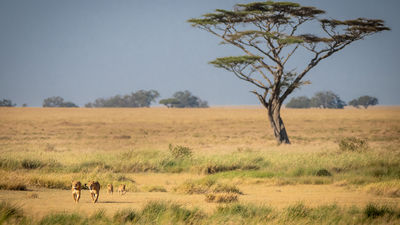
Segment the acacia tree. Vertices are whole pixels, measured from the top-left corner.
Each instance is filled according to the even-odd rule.
[[[232,45],[242,50],[245,54],[241,56],[233,56],[218,58],[210,63],[217,67],[225,69],[231,72],[237,77],[254,85],[257,89],[252,91],[258,98],[261,103],[268,111],[268,117],[276,139],[279,144],[283,143],[290,144],[286,130],[279,111],[284,101],[295,89],[309,82],[303,80],[305,75],[322,60],[341,50],[353,42],[375,33],[390,29],[384,25],[384,20],[359,18],[352,20],[319,19],[318,16],[326,12],[314,7],[306,7],[296,3],[267,1],[244,4],[236,4],[233,10],[216,9],[213,13],[206,14],[201,17],[188,20],[193,26],[203,29],[222,39],[222,43]],[[288,68],[288,60],[301,49],[310,56],[303,69],[296,69]],[[307,32],[310,25],[319,27],[318,34],[311,34]]]

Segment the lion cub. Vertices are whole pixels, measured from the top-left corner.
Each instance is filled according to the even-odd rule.
[[[79,203],[79,201],[81,193],[81,182],[79,181],[72,181],[72,195],[75,202],[75,203]]]
[[[121,195],[124,195],[126,192],[126,185],[125,184],[121,184],[118,189],[118,193]]]
[[[107,190],[108,194],[113,194],[113,185],[112,184],[108,184],[107,186]]]
[[[93,203],[95,203],[99,200],[98,199],[100,191],[100,185],[98,181],[90,181],[88,184],[88,186],[91,196]]]

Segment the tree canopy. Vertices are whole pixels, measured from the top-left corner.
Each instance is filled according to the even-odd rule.
[[[205,108],[209,107],[207,101],[202,100],[198,97],[193,95],[190,91],[186,90],[184,91],[179,91],[174,93],[172,98],[164,99],[160,100],[159,104],[163,104],[165,105],[169,108]]]
[[[353,106],[357,108],[359,108],[359,106],[363,106],[365,109],[369,107],[370,106],[377,105],[378,103],[378,99],[375,97],[370,96],[366,95],[364,96],[362,96],[357,99],[354,99],[349,102],[349,105]]]
[[[187,20],[193,26],[204,30],[220,38],[223,44],[228,44],[241,50],[245,54],[240,56],[230,56],[218,58],[209,63],[215,66],[230,71],[238,78],[254,85],[256,90],[252,91],[258,98],[263,106],[268,109],[268,117],[278,143],[290,143],[287,133],[280,115],[280,109],[285,99],[297,88],[310,82],[302,78],[321,61],[344,48],[355,41],[361,40],[370,35],[390,29],[384,25],[384,20],[361,18],[349,20],[341,20],[320,18],[326,11],[313,7],[305,6],[292,2],[280,2],[266,1],[243,4],[236,4],[233,10],[216,9],[214,12],[205,14],[199,18],[194,18]],[[308,58],[303,67],[299,64],[291,67],[289,62],[293,55],[300,50],[307,53],[304,58]],[[313,29],[314,33],[310,33],[310,25]]]
[[[333,109],[331,108],[339,109],[343,109],[346,104],[345,102],[341,100],[339,96],[331,91],[328,91],[324,92],[317,92],[311,99],[311,105],[312,107],[323,108],[328,108]]]

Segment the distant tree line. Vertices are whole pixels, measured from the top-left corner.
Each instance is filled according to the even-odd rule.
[[[68,101],[69,102],[65,102],[63,98],[58,96],[53,96],[55,97],[51,97],[44,99],[42,106],[45,107],[78,107],[75,103]]]
[[[93,103],[89,103],[85,104],[85,107],[149,107],[153,103],[157,101],[155,100],[161,96],[156,90],[148,90],[150,91],[142,90],[137,91],[128,95],[118,95],[108,98],[100,98],[96,99]],[[177,108],[191,108],[208,107],[208,103],[195,96],[193,96],[191,92],[187,90],[174,93],[173,97],[165,99],[160,100],[158,104],[162,104],[170,108],[174,107]]]
[[[207,101],[202,100],[198,97],[197,96],[193,96],[192,93],[187,90],[183,91],[179,91],[173,94],[174,95],[170,98],[160,100],[159,103],[164,105],[168,107],[169,108],[205,108],[209,107]]]
[[[287,108],[320,108],[339,109],[343,109],[347,105],[344,101],[342,101],[338,95],[331,91],[322,91],[314,94],[314,95],[311,99],[305,96],[295,97],[290,100],[286,105]],[[365,96],[352,100],[347,104],[359,108],[360,105],[366,108],[370,105],[375,105],[379,102],[375,97]]]
[[[0,107],[13,107],[17,105],[13,103],[12,102],[12,101],[8,99],[4,99],[0,101]]]
[[[85,104],[85,107],[150,107],[151,103],[156,101],[154,100],[160,96],[160,94],[155,90],[148,90],[150,91],[143,90],[139,90],[139,91],[126,95],[117,95],[112,97],[106,98],[100,98],[96,99],[93,103],[89,103]]]
[[[338,95],[331,91],[322,91],[314,94],[314,95],[311,99],[305,96],[295,97],[290,100],[286,105],[287,108],[332,108],[341,109],[348,105],[358,108],[362,107],[366,108],[378,104],[378,98],[366,95],[349,101],[347,105]],[[140,90],[127,95],[118,95],[107,98],[99,98],[92,102],[85,104],[85,107],[150,107],[151,104],[155,102],[160,95],[156,90]],[[158,102],[169,108],[204,108],[209,107],[207,102],[194,95],[186,89],[185,91],[176,91],[171,98],[162,99]],[[80,107],[71,101],[66,101],[60,96],[55,96],[44,99],[42,106],[45,107]],[[8,99],[2,99],[0,102],[0,107],[16,107],[15,103]],[[25,103],[21,106],[26,107]]]

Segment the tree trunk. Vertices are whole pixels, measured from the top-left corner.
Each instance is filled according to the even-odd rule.
[[[290,144],[289,138],[286,131],[284,124],[280,115],[280,111],[281,105],[277,104],[270,104],[268,108],[268,117],[276,139],[278,144]]]

